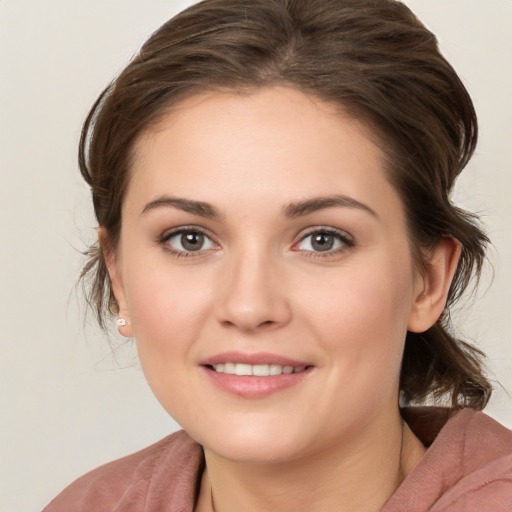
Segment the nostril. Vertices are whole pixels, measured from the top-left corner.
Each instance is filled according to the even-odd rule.
[[[229,328],[236,327],[243,330],[248,332],[252,331],[256,331],[262,329],[270,328],[276,325],[278,323],[272,320],[268,320],[260,322],[255,321],[253,322],[247,321],[249,322],[237,321],[239,322],[229,320],[225,320],[220,323],[225,327]]]

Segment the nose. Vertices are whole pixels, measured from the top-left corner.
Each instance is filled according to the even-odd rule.
[[[222,281],[219,287],[216,312],[218,321],[225,327],[236,328],[246,333],[257,332],[281,327],[287,324],[291,318],[291,310],[285,286],[282,278],[282,273],[272,258],[252,251],[250,255],[246,252],[230,259],[226,266]]]

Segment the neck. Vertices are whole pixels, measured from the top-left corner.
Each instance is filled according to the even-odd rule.
[[[381,425],[376,429],[361,432],[343,446],[332,447],[324,452],[286,462],[253,464],[233,462],[205,449],[206,469],[202,480],[197,512],[224,512],[234,510],[243,510],[247,512],[276,512],[294,510],[307,510],[311,512],[343,512],[347,511],[378,512],[423,455],[425,449],[397,414],[392,424]]]

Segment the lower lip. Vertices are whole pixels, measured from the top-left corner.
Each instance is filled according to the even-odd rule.
[[[305,377],[311,373],[312,368],[310,367],[299,373],[285,374],[264,377],[252,376],[241,376],[217,372],[207,367],[202,368],[212,383],[218,388],[233,395],[246,398],[264,398],[291,387],[301,382]]]

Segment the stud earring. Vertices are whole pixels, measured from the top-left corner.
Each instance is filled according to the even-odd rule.
[[[126,326],[127,324],[127,323],[126,319],[122,318],[118,318],[117,321],[118,326],[123,327],[121,326]]]

